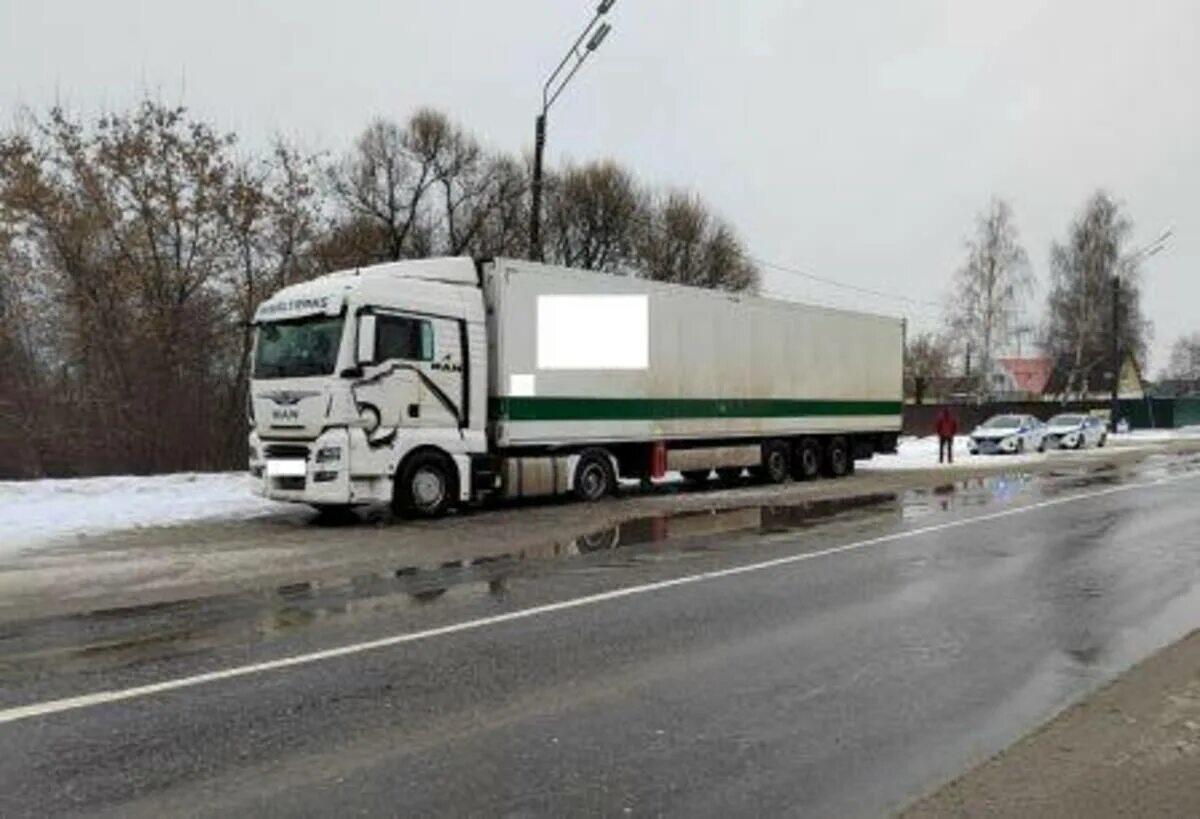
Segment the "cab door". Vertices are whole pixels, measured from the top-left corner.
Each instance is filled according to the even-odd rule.
[[[388,390],[388,404],[394,404],[399,427],[460,427],[464,418],[464,383],[463,354],[459,322],[445,318],[402,313],[378,312],[376,316],[375,359],[385,374],[380,385],[395,380],[394,390]]]

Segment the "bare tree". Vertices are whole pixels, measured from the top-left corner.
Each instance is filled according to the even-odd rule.
[[[278,186],[235,158],[232,138],[174,108],[147,101],[124,113],[108,114],[88,124],[56,109],[27,128],[0,135],[0,232],[6,234],[5,310],[36,310],[45,337],[6,344],[6,357],[29,370],[18,391],[26,405],[19,413],[53,435],[40,437],[36,471],[63,472],[147,471],[225,466],[241,455],[242,407],[230,397],[240,394],[239,369],[246,352],[246,332],[239,323],[256,299],[287,277],[267,272],[272,244],[285,246],[302,232],[288,197],[305,197],[298,175],[280,171]],[[255,266],[247,286],[242,279],[240,261]],[[278,154],[272,161],[286,165],[297,158]]]
[[[229,232],[231,257],[222,283],[224,300],[230,307],[228,325],[222,337],[229,346],[221,352],[220,361],[228,370],[225,406],[221,414],[229,448],[234,448],[243,436],[242,424],[230,421],[239,417],[245,404],[253,332],[250,324],[259,303],[280,288],[316,275],[321,271],[315,249],[320,223],[316,183],[319,171],[317,161],[277,138],[268,157],[246,159],[236,167],[219,210]]]
[[[1051,289],[1042,343],[1048,355],[1068,366],[1066,396],[1095,387],[1087,383],[1089,373],[1108,370],[1112,335],[1112,280],[1119,271],[1121,278],[1121,305],[1118,331],[1122,349],[1143,360],[1149,328],[1141,313],[1137,265],[1125,259],[1124,248],[1132,230],[1132,223],[1118,204],[1104,191],[1098,191],[1088,200],[1082,212],[1072,224],[1066,242],[1053,244],[1051,250]]]
[[[552,261],[571,267],[612,272],[629,272],[634,253],[634,238],[644,211],[644,196],[630,172],[611,161],[600,161],[577,167],[569,166],[558,172],[549,174],[546,183],[545,219],[548,256]]]
[[[471,251],[480,256],[522,256],[527,249],[528,241],[527,229],[529,221],[527,195],[529,184],[529,174],[520,162],[509,157],[497,156],[490,159],[489,176],[490,183],[484,217],[472,242]]]
[[[426,194],[437,182],[437,164],[443,145],[450,137],[450,125],[442,114],[422,109],[414,114],[405,127],[383,120],[373,121],[359,137],[353,150],[329,172],[332,193],[346,213],[343,223],[356,243],[349,250],[357,256],[356,265],[423,255],[421,246],[426,239],[418,235],[428,227],[421,222]]]
[[[1164,374],[1164,378],[1191,381],[1200,381],[1200,331],[1182,336],[1175,341],[1171,348],[1168,364]]]
[[[1023,298],[1031,287],[1032,279],[1026,252],[1020,243],[1011,208],[1006,201],[995,197],[984,212],[977,216],[975,235],[966,242],[967,259],[956,273],[948,320],[950,328],[978,354],[979,370],[985,375],[981,382],[985,399],[990,389],[987,376],[1000,349],[1008,343]]]
[[[738,237],[730,225],[712,214],[708,207],[697,197],[674,191],[662,198],[649,208],[637,241],[637,263],[644,275],[652,279],[696,286],[737,291],[743,290],[758,291],[759,273],[747,256]]]
[[[952,346],[947,338],[931,332],[925,332],[913,336],[907,340],[904,360],[905,376],[904,380],[905,395],[914,399],[919,404],[923,402],[929,388],[937,382],[950,376],[953,364],[954,354]]]

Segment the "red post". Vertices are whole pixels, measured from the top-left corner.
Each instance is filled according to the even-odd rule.
[[[666,472],[667,452],[665,442],[661,441],[657,441],[652,444],[651,460],[651,478],[662,478]]]

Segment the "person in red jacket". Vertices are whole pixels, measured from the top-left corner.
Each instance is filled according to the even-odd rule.
[[[948,407],[943,407],[938,410],[935,421],[935,431],[939,439],[939,464],[944,462],[953,463],[953,440],[958,431],[958,421]]]

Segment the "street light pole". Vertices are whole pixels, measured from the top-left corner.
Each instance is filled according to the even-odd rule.
[[[541,110],[535,121],[535,145],[533,171],[531,186],[531,201],[529,254],[532,259],[542,262],[543,256],[540,232],[543,179],[543,156],[545,143],[547,114],[550,107],[577,72],[589,55],[597,49],[611,30],[611,25],[606,22],[595,26],[614,4],[616,0],[601,0],[593,17],[544,84]],[[556,81],[573,56],[575,61],[566,75],[555,85]]]
[[[1110,425],[1115,433],[1119,412],[1119,392],[1121,372],[1120,320],[1121,314],[1121,275],[1123,270],[1131,269],[1133,265],[1164,250],[1173,234],[1173,228],[1168,228],[1149,244],[1135,250],[1118,260],[1113,272],[1111,284],[1111,369],[1112,375],[1110,399]]]

